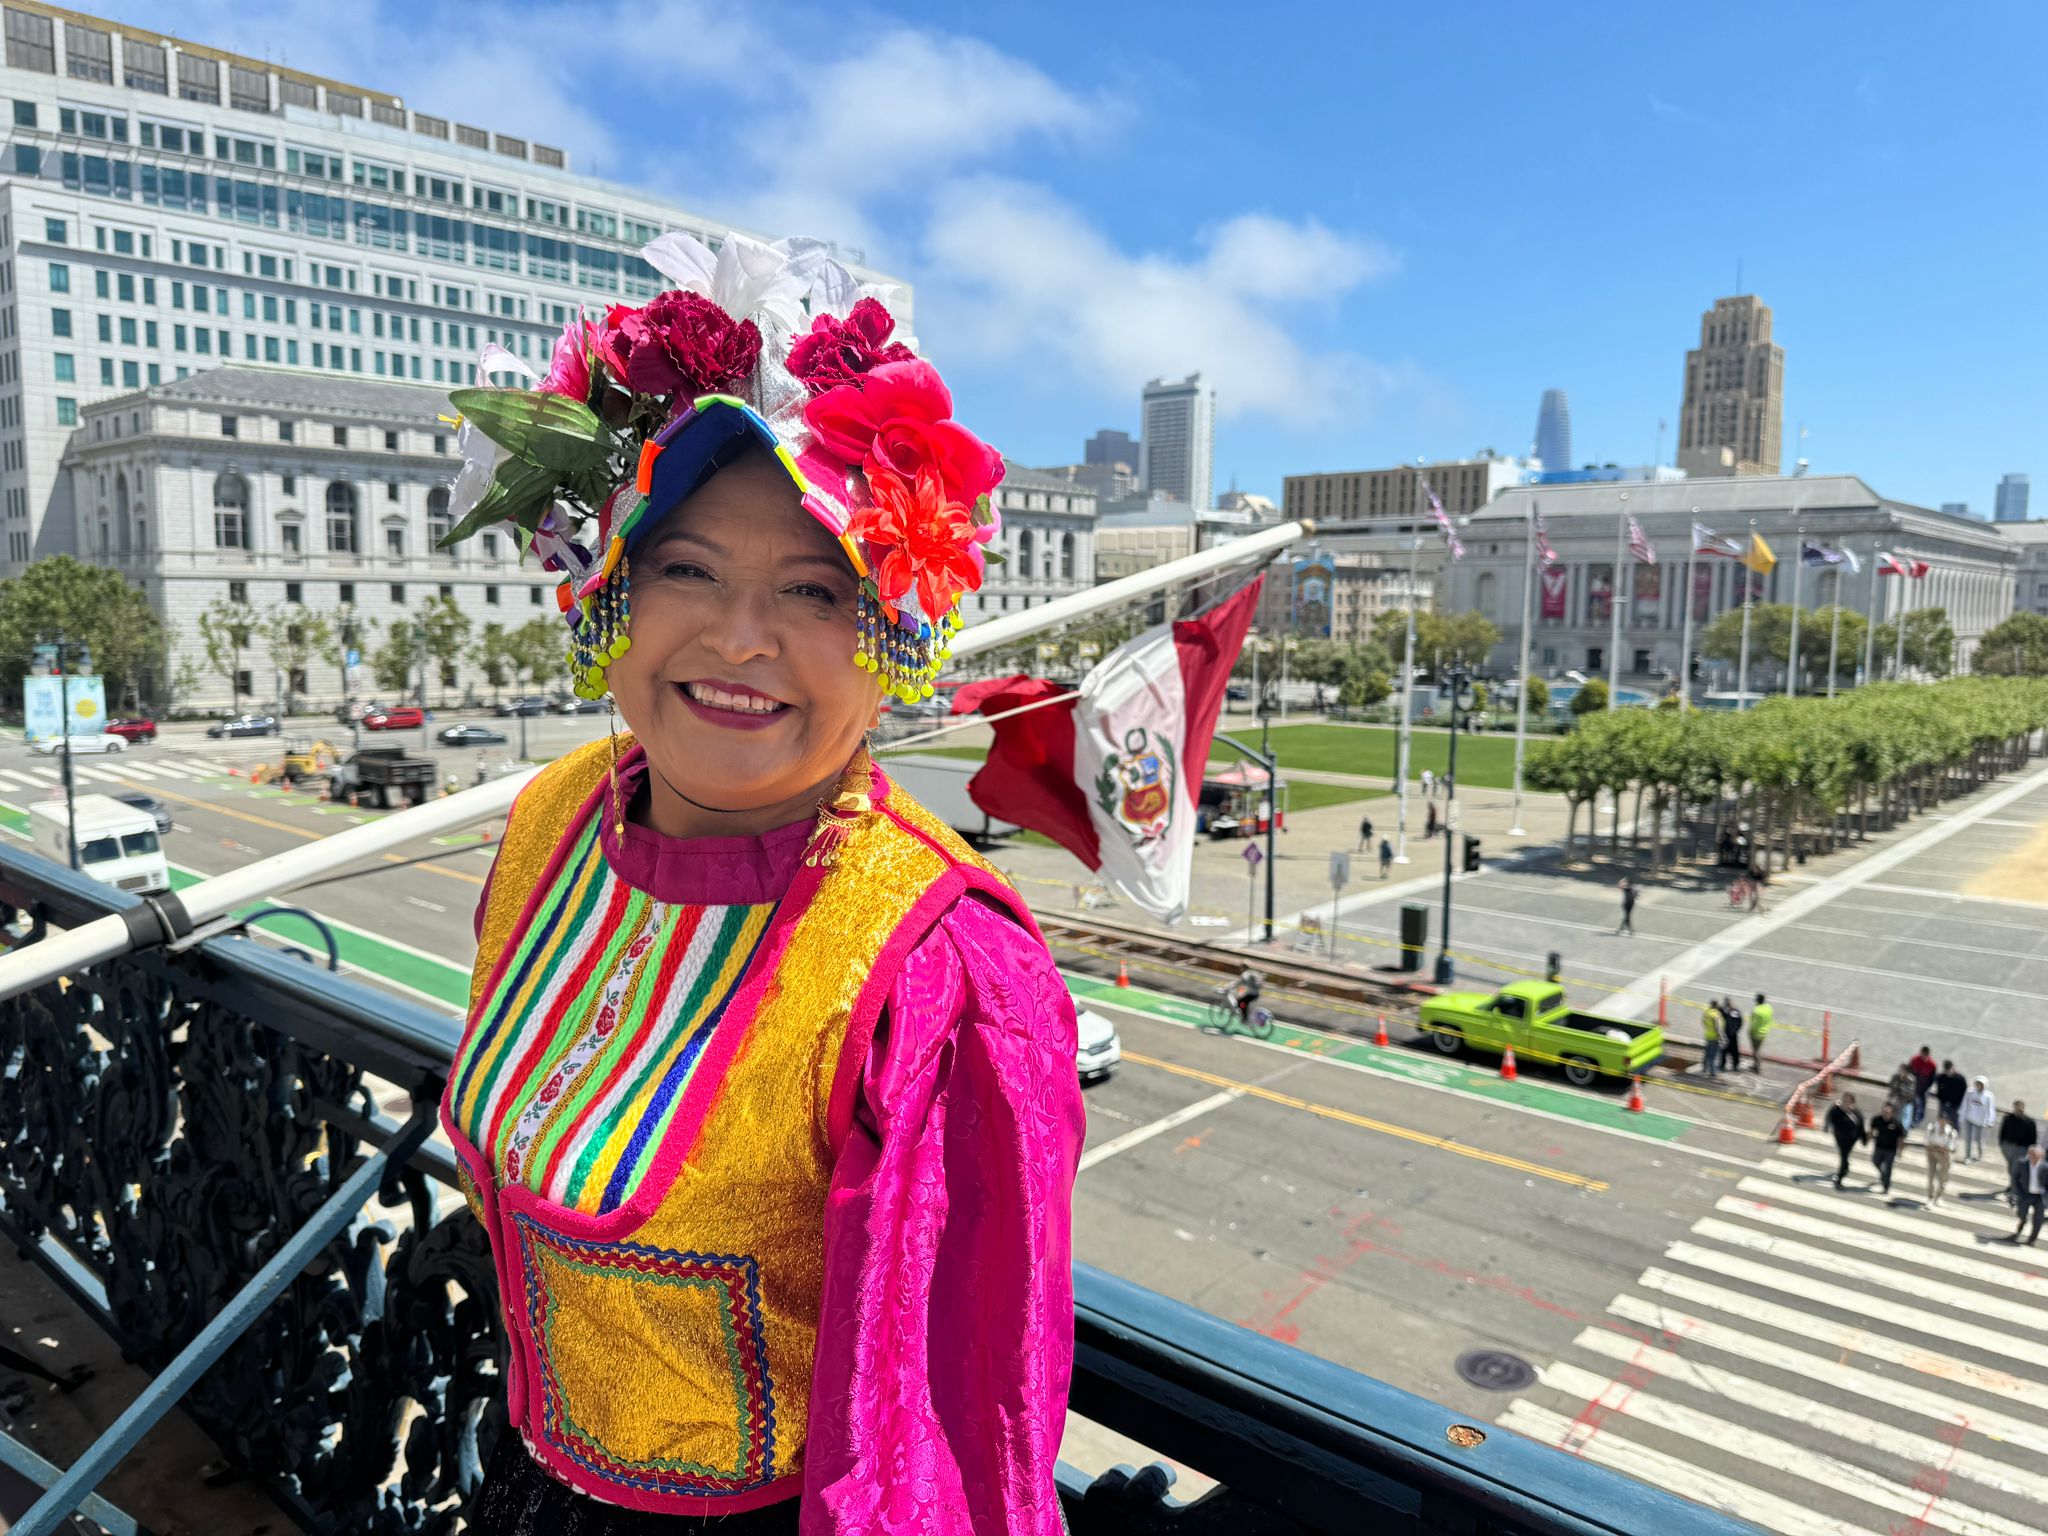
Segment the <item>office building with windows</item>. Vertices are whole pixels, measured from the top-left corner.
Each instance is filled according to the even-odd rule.
[[[2026,522],[2029,517],[2030,483],[2028,474],[2012,473],[2004,476],[1996,488],[1994,502],[1994,521],[2001,523]]]
[[[1546,389],[1541,397],[1534,441],[1534,454],[1547,472],[1569,471],[1573,466],[1570,413],[1567,392],[1561,389]]]
[[[303,370],[339,380],[399,380],[421,385],[425,421],[434,413],[423,387],[470,383],[479,348],[494,341],[540,370],[561,327],[580,307],[643,301],[663,285],[638,250],[657,234],[679,228],[715,244],[727,227],[707,216],[574,171],[565,152],[502,130],[450,121],[378,92],[28,0],[7,0],[0,110],[9,137],[0,152],[0,538],[0,576],[45,553],[84,553],[100,509],[70,502],[63,453],[90,405],[229,363]],[[890,282],[852,252],[839,253],[862,277]]]
[[[1784,352],[1772,339],[1773,311],[1753,294],[1719,299],[1701,316],[1700,345],[1687,353],[1680,418],[1678,467],[1691,476],[1778,476],[1781,466]]]
[[[1204,387],[1199,373],[1178,381],[1152,380],[1144,386],[1141,404],[1140,487],[1149,493],[1171,497],[1202,510],[1212,505],[1214,444],[1214,394]]]

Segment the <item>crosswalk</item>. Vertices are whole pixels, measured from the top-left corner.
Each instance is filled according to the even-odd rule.
[[[1818,1143],[1778,1147],[1644,1271],[1498,1419],[1499,1425],[1790,1536],[1874,1536],[1894,1532],[2040,1536],[2048,1517],[2048,1247],[2013,1246],[2003,1171],[1991,1163],[1956,1167],[1941,1205],[1928,1207],[1917,1148],[1898,1167],[1889,1199],[1867,1184],[1869,1159],[1858,1157],[1846,1191],[1833,1189],[1834,1155]]]
[[[153,783],[194,782],[231,776],[234,770],[246,771],[248,763],[228,756],[211,756],[156,754],[143,761],[133,760],[140,754],[124,753],[87,759],[82,757],[73,761],[73,779],[78,783],[97,786],[145,787]],[[0,792],[43,794],[62,783],[62,767],[38,762],[0,769]]]

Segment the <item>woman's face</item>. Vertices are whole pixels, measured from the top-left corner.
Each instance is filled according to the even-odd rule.
[[[650,533],[630,561],[630,649],[608,669],[617,708],[636,733],[659,783],[700,810],[802,814],[836,780],[874,719],[880,693],[870,675],[854,666],[858,583],[844,553],[803,506],[785,472],[766,452],[749,452],[718,471]]]

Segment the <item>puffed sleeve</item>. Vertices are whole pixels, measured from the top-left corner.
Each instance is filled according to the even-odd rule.
[[[977,898],[963,898],[911,953],[894,983],[859,1083],[858,1107],[835,1170],[825,1214],[825,1277],[805,1461],[802,1536],[1055,1536],[1063,1530],[1053,1483],[1072,1365],[1071,1194],[1084,1120],[1076,1069],[1073,1003],[1044,946],[1011,917]]]

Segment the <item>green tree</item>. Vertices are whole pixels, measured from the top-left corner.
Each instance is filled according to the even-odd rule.
[[[248,604],[218,598],[199,615],[197,627],[209,668],[230,681],[234,713],[240,714],[242,692],[240,684],[243,657],[259,627],[259,617]]]
[[[454,684],[456,663],[463,654],[473,623],[451,597],[436,597],[423,603],[419,611],[419,624],[424,632],[423,643],[426,655],[436,664],[440,684],[444,690]]]
[[[353,648],[363,655],[369,654],[378,626],[375,620],[359,615],[353,605],[343,605],[334,611],[321,653],[337,672],[344,692],[348,691],[347,670],[347,652]]]
[[[2048,676],[2048,616],[2018,611],[1984,633],[1978,644],[1973,661],[1973,670],[1980,675],[2022,676],[2035,677]]]
[[[1943,607],[1931,607],[1911,611],[1905,615],[1904,660],[1906,666],[1925,677],[1940,678],[1948,676],[1953,670],[1955,635]],[[1879,625],[1874,644],[1874,664],[1879,672],[1897,656],[1899,625],[1893,621]]]
[[[1547,683],[1543,678],[1532,675],[1524,679],[1524,685],[1528,692],[1528,714],[1541,717],[1548,710],[1550,702],[1550,691]]]
[[[530,686],[544,688],[566,684],[568,677],[566,625],[561,620],[531,619],[511,632],[509,639],[517,678]]]
[[[271,607],[260,620],[259,630],[269,647],[274,665],[282,671],[284,696],[280,705],[287,714],[292,712],[300,686],[299,681],[314,658],[326,654],[331,642],[331,624],[325,616],[309,610],[302,604],[284,604]]]
[[[1581,685],[1571,699],[1568,707],[1573,715],[1581,720],[1590,715],[1606,711],[1608,704],[1608,688],[1604,679],[1593,678]]]
[[[105,678],[109,700],[138,703],[147,677],[153,694],[160,684],[167,653],[167,637],[143,592],[115,572],[59,555],[37,561],[12,578],[0,582],[0,677],[4,677],[5,695],[17,709],[21,703],[21,678],[28,672],[35,644],[63,638],[85,647],[96,670]]]
[[[1501,637],[1498,628],[1482,614],[1476,611],[1469,611],[1443,617],[1437,640],[1445,663],[1469,667],[1481,663],[1498,643]]]
[[[372,673],[378,688],[403,698],[416,685],[418,674],[427,654],[423,633],[419,625],[402,621],[393,624],[385,640],[370,657]]]
[[[1807,663],[1807,674],[1815,691],[1826,692],[1829,643],[1834,639],[1836,656],[1835,679],[1838,685],[1852,685],[1861,665],[1864,640],[1869,621],[1863,613],[1848,607],[1839,609],[1839,632],[1834,628],[1838,610],[1831,606],[1807,612],[1802,619],[1800,652]]]
[[[482,625],[470,651],[471,662],[481,672],[492,691],[492,702],[496,703],[500,688],[512,681],[518,668],[519,657],[513,634],[494,621]]]

